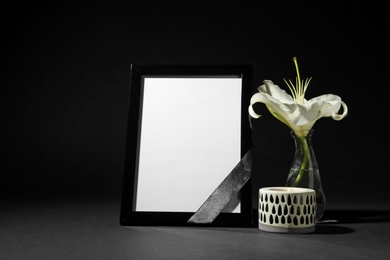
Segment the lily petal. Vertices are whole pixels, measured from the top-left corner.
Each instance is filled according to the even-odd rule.
[[[313,121],[316,121],[320,116],[321,105],[318,103],[306,103],[303,105],[295,104],[295,110],[289,115],[288,116],[289,120],[293,125],[297,126],[301,126],[309,124]]]
[[[337,112],[333,112],[332,114],[332,118],[335,120],[339,121],[343,119],[348,113],[348,108],[346,104],[342,101],[340,101],[343,108],[343,114],[337,114]]]
[[[308,101],[309,102],[318,103],[322,105],[320,117],[331,117],[335,120],[342,120],[348,113],[348,109],[347,105],[343,102],[339,96],[333,94],[329,94],[325,95],[319,96]],[[342,114],[338,114],[339,111],[341,107],[343,108],[343,112]]]
[[[254,111],[254,110],[252,106],[254,104],[250,103],[252,104],[248,107],[248,111],[251,117],[256,118],[258,118],[262,116],[258,114]]]
[[[259,92],[266,93],[271,96],[283,103],[288,102],[295,103],[293,98],[284,90],[279,87],[279,86],[274,84],[271,80],[264,80],[263,83],[265,83],[258,88]]]

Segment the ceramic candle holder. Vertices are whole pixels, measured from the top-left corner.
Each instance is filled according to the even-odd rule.
[[[316,195],[314,190],[312,189],[293,187],[267,187],[259,189],[259,229],[267,232],[288,233],[310,233],[315,231],[316,215]]]

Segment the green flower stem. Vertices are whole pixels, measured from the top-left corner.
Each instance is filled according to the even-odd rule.
[[[294,186],[298,186],[298,185],[300,181],[303,177],[309,161],[309,152],[310,154],[309,147],[307,141],[308,140],[304,137],[298,137],[298,139],[303,150],[303,157],[302,164],[300,168],[300,170],[296,179],[295,178]]]

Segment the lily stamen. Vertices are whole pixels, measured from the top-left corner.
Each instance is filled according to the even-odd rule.
[[[292,96],[296,102],[296,103],[300,104],[304,104],[304,99],[305,93],[310,82],[312,78],[309,78],[301,81],[297,59],[296,57],[292,57],[295,65],[297,77],[296,76],[296,81],[295,86],[290,79],[288,83],[285,79],[283,79],[287,85],[291,92]]]

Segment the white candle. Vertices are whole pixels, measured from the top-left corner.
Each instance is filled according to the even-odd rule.
[[[259,229],[270,232],[289,233],[309,233],[315,231],[316,211],[316,198],[315,191],[312,189],[293,187],[266,187],[259,189]]]

